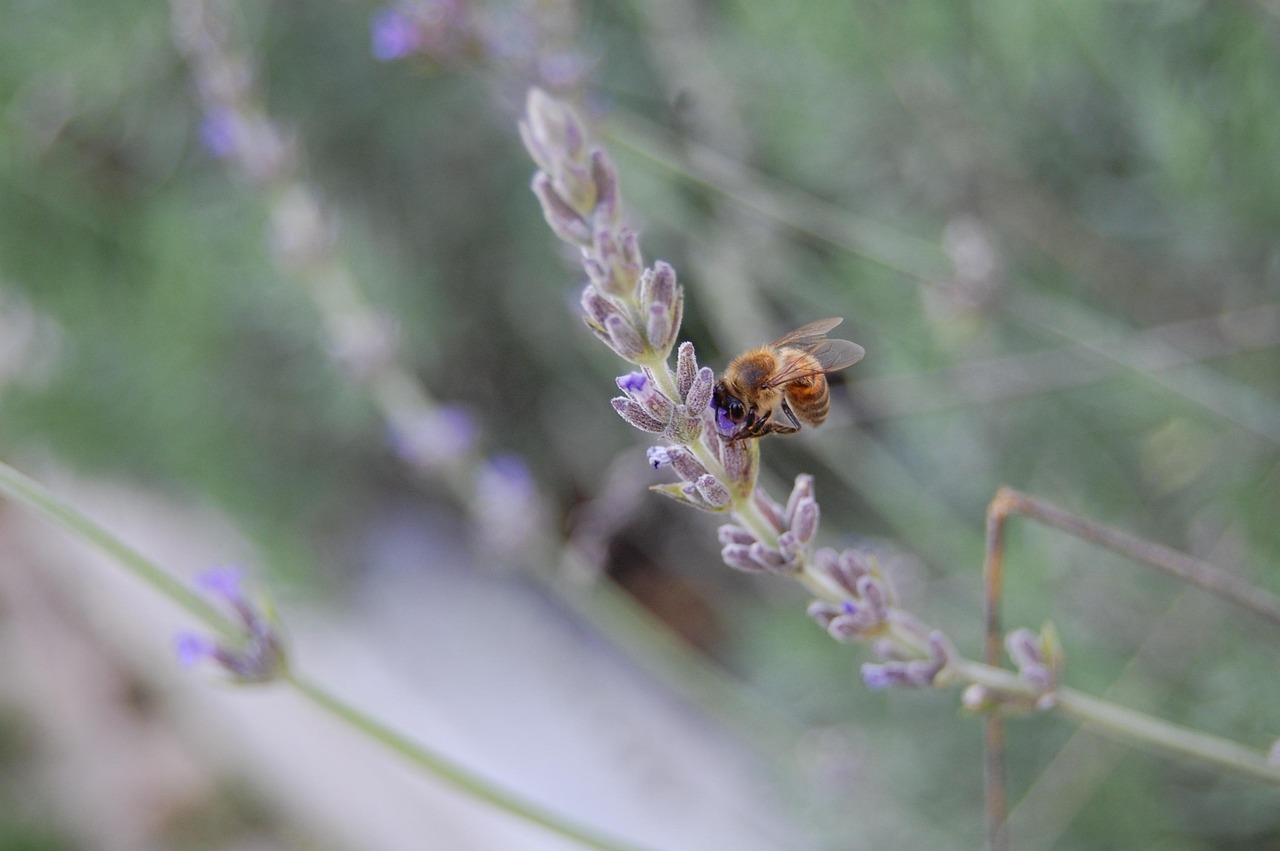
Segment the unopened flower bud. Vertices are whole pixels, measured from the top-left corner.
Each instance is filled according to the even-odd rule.
[[[595,186],[596,201],[594,217],[597,224],[602,222],[616,227],[620,213],[618,193],[618,180],[616,167],[606,151],[600,147],[591,152],[591,170],[592,180]]]
[[[667,425],[656,420],[638,404],[628,397],[616,397],[611,400],[612,405],[617,413],[631,425],[643,431],[651,433],[662,433]]]
[[[591,244],[591,231],[587,223],[577,211],[558,193],[549,175],[541,171],[536,173],[532,183],[532,188],[542,207],[545,220],[558,237],[570,244],[585,248]]]
[[[695,482],[698,491],[708,504],[717,508],[723,508],[729,506],[732,501],[731,495],[722,483],[709,473],[701,476]]]
[[[719,541],[723,545],[734,544],[739,544],[747,546],[756,542],[756,538],[750,531],[743,527],[733,524],[724,524],[718,528],[717,533]]]
[[[676,371],[678,392],[681,399],[687,399],[691,388],[698,373],[697,361],[693,344],[687,341],[679,345]]]

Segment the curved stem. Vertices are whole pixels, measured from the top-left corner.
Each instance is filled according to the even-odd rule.
[[[174,578],[162,568],[33,480],[4,463],[0,463],[0,493],[42,514],[114,559],[137,578],[155,589],[224,637],[236,635],[236,629],[228,619],[184,583]]]
[[[1280,765],[1271,764],[1262,753],[1227,739],[1193,730],[1073,689],[1062,688],[1057,691],[1057,709],[1094,730],[1115,739],[1177,754],[1232,770],[1268,783],[1280,784]]]
[[[607,851],[638,851],[638,847],[603,835],[570,821],[495,785],[490,781],[437,753],[412,741],[306,679],[289,672],[279,680],[294,688],[318,706],[379,743],[400,754],[431,775],[475,798],[486,802],[510,814],[591,848]],[[56,522],[81,539],[114,559],[137,578],[225,637],[236,634],[232,624],[200,596],[160,567],[37,483],[6,464],[0,463],[0,492]]]
[[[1280,765],[1270,764],[1262,753],[1227,739],[1198,731],[1063,686],[1054,691],[1054,709],[1099,733],[1125,743],[1142,746],[1191,758],[1220,768],[1237,772],[1268,783],[1280,784]],[[963,659],[956,667],[961,679],[987,687],[1004,694],[1035,699],[1039,695],[1012,672]]]
[[[638,851],[638,847],[604,836],[587,827],[575,824],[534,804],[498,787],[451,760],[406,738],[357,708],[343,701],[310,680],[289,674],[286,681],[317,706],[436,777],[472,797],[490,804],[510,814],[577,842],[586,847],[610,851]]]

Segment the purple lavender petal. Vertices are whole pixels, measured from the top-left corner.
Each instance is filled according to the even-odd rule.
[[[370,25],[372,54],[378,61],[390,61],[402,58],[415,52],[422,47],[422,34],[416,23],[401,11],[393,7],[388,7],[380,10],[373,15]]]
[[[634,395],[638,395],[643,394],[648,384],[648,379],[642,372],[631,372],[623,376],[618,377],[616,380],[618,387],[625,392]]]
[[[243,600],[242,580],[243,572],[240,567],[227,565],[209,568],[196,577],[195,584],[197,588],[218,596],[232,603],[237,603]]]
[[[215,647],[212,641],[201,635],[186,631],[175,634],[175,648],[179,663],[184,668],[191,669],[203,659],[211,657],[215,651]]]
[[[230,109],[215,109],[203,117],[199,126],[199,136],[202,143],[213,157],[223,159],[230,156],[235,152],[237,140],[240,136],[241,119]]]

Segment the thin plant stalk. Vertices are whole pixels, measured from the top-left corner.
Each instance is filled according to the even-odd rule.
[[[608,836],[564,818],[509,791],[424,745],[416,743],[296,672],[286,671],[276,680],[295,689],[316,706],[354,728],[362,734],[408,760],[425,773],[512,816],[599,851],[640,851],[638,846]],[[78,538],[114,559],[129,573],[221,635],[228,635],[235,631],[230,621],[196,593],[159,566],[42,486],[6,464],[0,463],[0,492],[62,526]]]

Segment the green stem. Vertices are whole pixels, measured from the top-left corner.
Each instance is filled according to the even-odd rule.
[[[499,788],[445,757],[409,740],[353,706],[342,701],[317,684],[291,674],[286,681],[319,707],[439,779],[475,798],[585,846],[603,851],[638,851],[638,847],[605,836],[586,827],[574,824],[515,795]]]
[[[1057,707],[1062,713],[1099,732],[1115,739],[1178,754],[1235,771],[1268,783],[1280,784],[1280,765],[1271,764],[1262,753],[1229,740],[1190,729],[1075,690],[1063,688],[1057,691]]]
[[[6,464],[0,463],[0,493],[44,515],[114,559],[135,576],[177,604],[224,637],[235,635],[235,627],[227,618],[184,583],[174,578],[160,567],[37,483]]]
[[[1270,764],[1262,753],[1227,739],[1188,728],[1063,686],[1054,692],[1056,710],[1094,731],[1121,742],[1180,755],[1273,784],[1280,784],[1280,765]],[[959,678],[1008,694],[1034,699],[1038,695],[1011,672],[963,659],[957,667]]]
[[[510,814],[589,847],[606,851],[638,851],[638,847],[608,837],[564,819],[497,786],[444,757],[413,742],[306,679],[290,672],[280,680],[296,689],[319,707],[347,723],[365,735],[401,755],[428,773],[473,797],[486,802]],[[0,492],[56,522],[84,541],[112,557],[137,578],[184,609],[211,628],[228,637],[236,635],[232,623],[187,586],[40,485],[6,464],[0,463]]]

